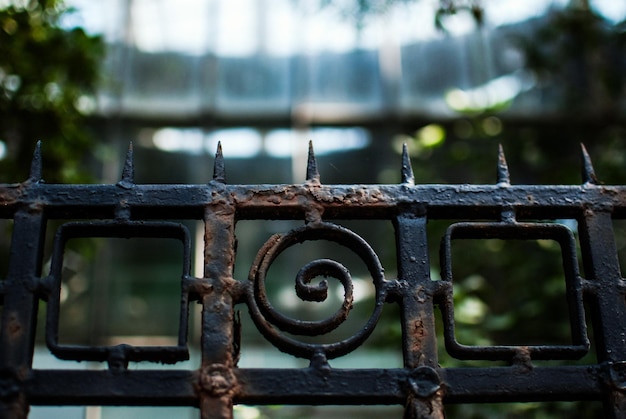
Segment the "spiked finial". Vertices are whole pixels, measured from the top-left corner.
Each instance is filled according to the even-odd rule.
[[[307,163],[306,180],[307,182],[320,183],[320,175],[318,169],[313,147],[312,141],[309,141],[308,159]]]
[[[130,141],[122,173],[122,177],[118,184],[120,186],[127,189],[131,188],[134,184],[135,171],[134,167],[133,150],[133,145]]]
[[[598,180],[596,175],[589,155],[584,144],[581,143],[582,172],[582,178],[584,184],[598,184]]]
[[[510,185],[510,178],[509,171],[504,152],[502,145],[503,144],[499,144],[498,158],[497,173],[497,185],[506,186]]]
[[[215,156],[213,180],[217,182],[224,183],[225,181],[225,166],[223,157],[222,148],[221,142],[218,142],[216,154]]]
[[[408,151],[408,146],[404,142],[402,152],[402,158],[401,181],[402,184],[413,185],[415,184],[415,181],[410,159]]]
[[[42,164],[41,143],[40,139],[36,144],[31,164],[30,172],[28,181],[35,183],[42,181]]]

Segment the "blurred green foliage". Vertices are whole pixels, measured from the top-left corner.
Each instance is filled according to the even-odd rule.
[[[100,37],[88,35],[82,28],[65,29],[61,24],[62,17],[71,11],[58,0],[24,0],[9,2],[8,6],[0,8],[0,139],[5,147],[6,155],[0,166],[0,179],[4,182],[22,181],[26,179],[35,142],[43,139],[45,180],[52,182],[83,182],[90,178],[87,171],[81,167],[95,140],[86,128],[85,116],[95,108],[95,89],[100,67],[100,60],[104,50]]]
[[[512,42],[523,52],[527,68],[533,71],[542,86],[551,86],[547,90],[555,96],[551,98],[562,111],[606,118],[623,116],[624,110],[623,104],[626,93],[626,79],[624,75],[626,68],[626,20],[618,23],[611,22],[598,13],[586,2],[582,4],[551,12],[543,24],[529,35],[517,35],[512,38]]]

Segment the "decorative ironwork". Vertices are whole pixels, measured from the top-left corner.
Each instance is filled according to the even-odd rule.
[[[315,222],[290,232],[283,236],[277,235],[270,238],[260,251],[252,267],[250,278],[254,284],[253,298],[247,300],[253,320],[263,335],[279,349],[296,356],[311,359],[317,354],[329,359],[345,355],[363,343],[373,330],[380,316],[385,298],[383,270],[376,254],[362,238],[349,230],[340,226],[321,222]],[[322,302],[327,298],[328,282],[324,280],[314,287],[310,285],[311,280],[320,276],[336,278],[342,283],[344,290],[344,300],[340,309],[333,315],[321,321],[305,321],[289,318],[277,312],[268,300],[265,289],[265,277],[270,265],[281,252],[290,246],[308,240],[330,240],[345,246],[360,256],[366,264],[373,279],[376,291],[375,308],[368,322],[356,335],[335,344],[311,344],[298,342],[290,338],[278,335],[268,324],[274,325],[281,330],[295,335],[316,336],[325,334],[337,328],[347,317],[352,307],[352,282],[349,271],[338,262],[327,259],[313,261],[302,268],[296,278],[296,293],[302,300]]]
[[[59,359],[81,361],[108,361],[111,369],[113,366],[126,368],[129,362],[149,361],[170,364],[189,359],[189,352],[187,348],[188,292],[187,288],[190,281],[190,264],[191,242],[189,233],[184,225],[175,223],[161,222],[138,222],[124,220],[96,222],[72,222],[64,224],[57,231],[49,278],[43,280],[47,297],[47,314],[46,333],[47,345],[52,353]],[[112,347],[87,347],[60,345],[58,339],[60,308],[60,298],[64,248],[67,240],[79,237],[110,237],[125,238],[138,237],[171,238],[179,240],[183,243],[183,273],[181,279],[181,300],[178,345],[171,347],[156,346],[138,347],[127,345],[120,345]]]
[[[416,185],[406,147],[402,156],[401,185],[323,185],[311,145],[304,185],[227,185],[221,145],[216,155],[213,179],[206,185],[135,185],[132,145],[129,150],[121,181],[115,185],[49,185],[42,182],[41,148],[37,145],[29,178],[21,184],[0,185],[0,218],[14,220],[8,275],[0,283],[2,310],[0,333],[0,418],[26,418],[30,405],[162,405],[198,407],[202,418],[231,418],[233,404],[394,404],[405,406],[406,417],[443,418],[445,403],[565,400],[602,400],[607,417],[623,417],[626,411],[625,375],[626,355],[626,291],[618,263],[612,220],[626,216],[626,186],[600,186],[586,150],[582,149],[583,185],[512,185],[504,153],[500,147],[495,185]],[[58,343],[60,285],[66,241],[78,237],[154,237],[180,240],[184,248],[178,344],[170,347],[114,346],[69,346]],[[454,240],[491,238],[525,240],[544,239],[556,241],[561,249],[572,339],[568,345],[470,346],[460,344],[455,337],[451,244]],[[269,301],[266,291],[267,272],[276,258],[290,246],[307,241],[330,241],[356,253],[371,275],[375,291],[374,309],[363,327],[353,335],[332,343],[312,343],[295,337],[325,335],[344,323],[353,305],[353,282],[349,271],[339,262],[321,258],[302,267],[295,279],[295,294],[304,301],[325,301],[330,280],[338,280],[345,294],[340,308],[330,317],[317,321],[298,320],[281,313]],[[404,367],[373,369],[338,369],[330,367],[328,359],[344,356],[360,346],[372,334],[385,304],[399,304]],[[239,346],[235,306],[246,305],[257,328],[279,350],[310,360],[310,367],[301,369],[239,368],[237,362]],[[282,235],[273,236],[263,245],[250,269],[249,281],[233,279],[236,221],[249,219],[302,220],[304,225]],[[386,278],[377,255],[362,237],[333,221],[340,219],[389,220],[395,228],[398,278]],[[64,360],[108,362],[107,370],[49,370],[32,368],[37,309],[41,300],[47,301],[46,340],[51,353]],[[145,361],[174,364],[188,357],[187,326],[189,300],[201,303],[201,363],[196,370],[128,370],[128,362]],[[442,281],[431,280],[426,227],[428,219],[465,220],[451,225],[441,241]],[[441,308],[447,352],[455,358],[507,361],[508,366],[445,368],[439,365],[435,319],[437,305]],[[204,275],[200,279],[190,275],[190,238],[185,226],[171,220],[203,220],[205,228]],[[589,352],[585,313],[592,319],[597,362],[587,365],[536,366],[533,361],[579,359]],[[57,231],[50,275],[42,276],[42,250],[48,220],[86,220],[66,222]],[[573,233],[559,224],[532,221],[564,219],[577,219],[585,278],[579,271]],[[313,286],[313,278],[329,277]]]
[[[449,227],[442,241],[441,252],[442,276],[445,281],[452,283],[451,243],[454,238],[467,239],[553,239],[561,245],[566,286],[566,293],[571,323],[571,333],[574,340],[573,345],[565,346],[542,345],[536,346],[509,346],[469,347],[458,343],[454,336],[454,323],[453,306],[451,293],[447,293],[439,302],[444,314],[444,339],[449,353],[459,359],[513,360],[517,357],[539,360],[546,359],[578,359],[585,355],[589,349],[582,299],[582,280],[579,274],[574,237],[570,229],[560,224],[536,223],[518,223],[513,218],[500,223],[456,223]]]

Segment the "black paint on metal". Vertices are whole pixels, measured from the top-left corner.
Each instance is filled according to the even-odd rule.
[[[31,405],[152,405],[197,407],[202,418],[230,418],[234,404],[393,404],[405,406],[405,417],[442,418],[445,404],[454,403],[602,400],[607,418],[626,416],[626,287],[617,260],[612,218],[626,218],[626,186],[599,185],[586,149],[582,148],[582,185],[512,185],[504,153],[499,149],[495,185],[416,185],[407,150],[403,150],[400,185],[323,185],[311,145],[304,185],[227,185],[221,145],[216,155],[213,179],[205,185],[137,185],[134,180],[133,150],[130,146],[120,182],[115,185],[47,185],[41,181],[41,144],[37,145],[29,178],[24,183],[0,185],[0,218],[12,219],[14,224],[8,274],[0,284],[2,311],[0,334],[0,418],[26,418]],[[180,240],[184,247],[178,344],[174,346],[71,346],[58,343],[61,272],[66,241],[80,237],[154,237]],[[456,342],[450,247],[453,240],[494,238],[523,240],[550,239],[560,244],[573,342],[563,345],[502,346],[467,346]],[[338,312],[320,321],[299,321],[279,312],[267,299],[264,279],[275,258],[288,247],[307,241],[331,241],[354,252],[368,268],[375,287],[375,304],[369,319],[355,335],[329,344],[298,340],[298,336],[326,335],[348,318],[354,301],[351,273],[338,262],[320,259],[303,266],[296,280],[296,294],[306,301],[323,301],[327,295],[327,280],[311,285],[311,279],[322,276],[338,280],[344,288],[344,301]],[[399,304],[402,333],[403,368],[333,369],[327,360],[345,356],[362,345],[373,331],[385,304]],[[310,367],[300,369],[238,368],[240,322],[234,309],[245,304],[258,330],[279,350],[310,361]],[[248,219],[302,220],[303,226],[269,239],[258,252],[247,281],[232,278],[235,255],[235,222]],[[362,237],[332,221],[339,219],[387,220],[395,226],[398,278],[387,278],[375,252]],[[107,370],[45,370],[32,368],[37,310],[41,299],[47,303],[46,340],[51,353],[63,360],[107,362]],[[193,370],[128,370],[128,362],[176,363],[188,358],[188,302],[197,300],[201,305],[201,363]],[[450,226],[441,244],[442,281],[431,280],[426,226],[429,219],[464,220]],[[455,358],[505,361],[509,366],[446,368],[439,366],[435,316],[438,305],[442,313],[444,338],[448,353]],[[203,278],[191,276],[189,231],[173,220],[203,220],[205,229]],[[47,220],[71,220],[57,230],[50,275],[42,278],[42,250]],[[580,359],[590,350],[585,319],[587,313],[593,323],[597,362],[589,365],[537,366],[533,361]],[[575,237],[562,224],[534,221],[566,219],[578,220],[585,278],[578,270]]]

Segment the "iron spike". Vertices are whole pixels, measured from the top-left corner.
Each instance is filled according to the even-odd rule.
[[[591,159],[583,143],[581,143],[582,172],[583,184],[598,184],[598,180],[593,167]]]
[[[37,183],[42,181],[42,161],[41,144],[41,140],[38,140],[36,144],[31,164],[29,179],[30,182]]]
[[[505,155],[502,144],[499,144],[498,158],[497,173],[497,185],[506,186],[510,185],[510,176],[508,167]]]
[[[218,141],[216,155],[215,153],[214,169],[213,180],[221,183],[225,183],[225,166],[223,156],[221,141]]]
[[[413,185],[415,184],[415,180],[408,151],[408,147],[406,143],[403,144],[402,155],[401,182],[402,184]]]
[[[130,141],[127,153],[124,166],[122,172],[122,176],[120,182],[117,184],[125,188],[130,188],[134,185],[135,171],[134,166],[133,145]]]
[[[318,169],[317,163],[314,152],[313,145],[312,141],[309,141],[308,159],[307,163],[306,180],[307,182],[320,183],[320,175]]]

